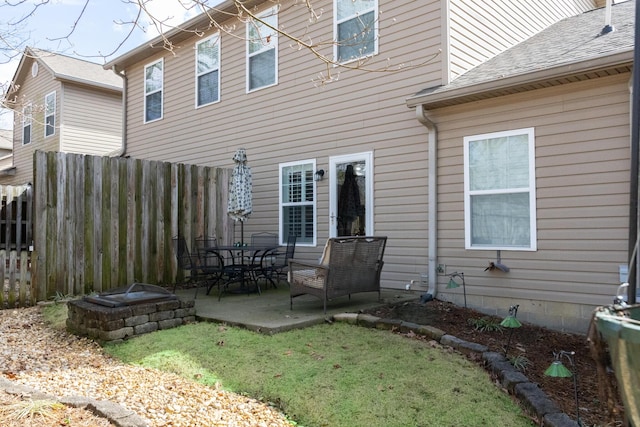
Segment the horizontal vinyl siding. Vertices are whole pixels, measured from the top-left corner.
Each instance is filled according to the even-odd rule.
[[[61,125],[63,138],[60,150],[65,152],[98,155],[103,155],[114,151],[121,147],[122,137],[122,106],[121,95],[107,92],[101,92],[74,85],[64,84],[64,107]]]
[[[549,89],[430,112],[439,127],[439,209],[438,262],[447,265],[447,273],[462,270],[465,274],[469,299],[504,298],[505,310],[511,304],[523,303],[523,311],[533,311],[537,301],[592,306],[609,304],[619,283],[618,266],[627,263],[629,187],[629,74]],[[538,250],[534,252],[502,251],[502,262],[512,269],[509,273],[483,271],[490,261],[496,261],[496,251],[464,250],[464,223],[462,141],[464,136],[521,128],[534,127],[535,133]],[[452,295],[445,287],[446,279],[441,278],[439,286],[442,293]],[[524,300],[532,300],[525,308]]]
[[[543,0],[534,2],[523,0],[498,0],[489,2],[482,0],[451,0],[450,5],[450,76],[452,80],[477,65],[537,33],[551,24],[567,17],[576,15],[595,8],[595,2],[591,0],[577,0],[561,1]]]
[[[318,86],[311,81],[320,73],[326,73],[326,67],[307,50],[290,48],[292,41],[279,40],[279,85],[245,94],[245,42],[222,33],[220,103],[194,109],[194,42],[183,42],[176,55],[164,54],[164,118],[149,124],[143,124],[143,67],[161,56],[155,56],[126,71],[129,80],[128,155],[134,157],[233,168],[232,156],[237,148],[245,147],[253,174],[253,213],[245,225],[245,235],[259,231],[278,232],[278,163],[310,159],[317,159],[317,168],[327,170],[330,156],[372,151],[374,155],[375,233],[389,237],[383,274],[383,287],[403,287],[407,280],[419,280],[419,272],[427,272],[427,132],[404,103],[406,97],[424,87],[439,83],[441,59],[437,54],[440,47],[438,1],[420,2],[394,0],[392,9],[389,1],[382,1],[380,53],[363,67],[372,71],[331,68],[331,72],[340,72],[338,81]],[[324,1],[313,5],[325,11],[317,24],[309,24],[305,6],[283,7],[278,24],[299,34],[308,25],[311,40],[329,40],[332,36],[332,1]],[[296,258],[317,259],[329,232],[329,180],[326,174],[325,179],[317,184],[318,248],[296,248]],[[383,72],[388,57],[393,65],[402,63],[408,68],[399,72]],[[238,36],[243,37],[244,25],[235,28]],[[330,54],[333,50],[328,44],[322,51]],[[407,66],[429,62],[415,69]]]
[[[58,126],[60,116],[61,94],[61,84],[54,80],[52,76],[43,65],[39,65],[39,70],[35,79],[31,73],[32,59],[28,57],[23,65],[26,69],[24,81],[15,83],[21,85],[16,97],[19,102],[15,107],[13,135],[14,141],[14,152],[13,164],[16,169],[16,174],[12,176],[0,177],[0,184],[15,185],[33,182],[33,154],[35,150],[57,150],[59,144],[60,130]],[[55,118],[56,124],[55,135],[44,138],[44,96],[54,91],[56,92],[56,113]],[[22,145],[22,107],[31,102],[33,109],[31,143],[27,145]]]

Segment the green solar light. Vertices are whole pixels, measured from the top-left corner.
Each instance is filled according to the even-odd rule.
[[[461,279],[462,283],[464,299],[464,305],[465,309],[467,307],[466,294],[466,285],[465,281],[464,274],[463,272],[455,272],[451,274],[450,273],[448,283],[446,287],[446,289],[452,289],[460,287],[460,284],[455,280],[455,276]]]
[[[500,325],[507,328],[518,328],[522,326],[521,322],[514,316],[510,315],[501,321]]]
[[[572,372],[568,368],[564,366],[562,362],[558,360],[556,360],[545,370],[544,375],[552,377],[557,377],[568,378],[573,376]]]
[[[557,353],[554,352],[554,360],[550,366],[545,370],[544,375],[552,377],[567,378],[573,377],[574,394],[576,409],[576,416],[577,424],[581,427],[583,426],[580,417],[578,394],[578,390],[577,371],[576,374],[562,364],[561,360],[564,356],[568,360],[573,370],[575,370],[575,365],[574,361],[575,351],[565,351],[563,350]]]

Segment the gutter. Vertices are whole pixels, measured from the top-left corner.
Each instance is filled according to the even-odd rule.
[[[98,88],[114,92],[118,92],[122,91],[122,88],[111,84],[99,82],[94,80],[89,80],[76,77],[64,74],[54,73],[54,78],[61,80],[87,86]]]
[[[120,149],[107,154],[110,157],[121,157],[125,154],[127,146],[127,102],[128,82],[128,78],[124,72],[118,72],[116,67],[114,64],[111,68],[114,73],[122,79],[122,128],[121,145]]]
[[[587,60],[574,62],[531,72],[527,72],[475,82],[460,86],[460,81],[464,77],[459,77],[449,88],[441,86],[428,89],[407,98],[406,102],[409,108],[422,104],[428,105],[471,96],[477,97],[483,94],[524,86],[530,87],[539,82],[544,82],[556,79],[565,78],[570,75],[583,74],[599,70],[612,68],[620,66],[633,64],[634,56],[634,50],[630,49],[613,55],[605,55]]]
[[[158,52],[168,52],[180,47],[180,43],[196,34],[201,33],[215,27],[222,28],[221,23],[237,16],[239,12],[236,3],[237,0],[223,0],[212,6],[205,5],[206,2],[199,2],[201,13],[183,23],[176,26],[168,26],[166,31],[152,39],[116,58],[103,65],[106,70],[116,65],[123,69],[128,67]],[[265,0],[243,0],[241,3],[246,7],[250,9],[260,5]],[[166,45],[167,40],[171,40],[172,48]]]
[[[437,294],[437,199],[437,128],[434,122],[429,119],[425,110],[421,103],[416,106],[416,118],[428,130],[428,218],[428,290],[426,294],[421,295],[421,302],[429,301],[435,298]]]

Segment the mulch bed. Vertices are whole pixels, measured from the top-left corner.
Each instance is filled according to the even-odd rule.
[[[381,318],[396,319],[436,327],[461,339],[487,346],[492,351],[503,353],[509,341],[508,358],[519,356],[526,357],[527,365],[523,373],[533,382],[538,384],[547,395],[559,405],[564,412],[574,419],[576,418],[576,405],[572,378],[556,378],[545,376],[544,372],[554,360],[554,353],[562,350],[575,352],[579,404],[581,422],[586,426],[619,426],[624,424],[624,410],[616,388],[615,377],[612,371],[608,370],[604,381],[600,380],[597,371],[598,366],[592,355],[590,346],[586,336],[561,332],[523,323],[522,327],[513,329],[509,340],[511,330],[505,329],[501,331],[482,331],[475,327],[479,322],[491,325],[499,324],[503,319],[489,316],[471,309],[460,307],[448,302],[435,300],[425,303],[415,301],[393,304],[368,311],[368,313]],[[607,406],[606,384],[611,386],[611,403]],[[564,358],[563,362],[568,368],[571,364]]]

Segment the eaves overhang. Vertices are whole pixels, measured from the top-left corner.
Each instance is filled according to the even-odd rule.
[[[122,93],[123,89],[124,88],[108,84],[97,82],[92,80],[84,79],[59,73],[53,73],[54,78],[64,82],[67,82],[85,86],[87,86],[117,93]]]
[[[238,15],[238,7],[235,0],[227,0],[192,18],[178,25],[149,41],[104,64],[103,69],[112,69],[119,72],[135,64],[140,62],[158,52],[175,48],[179,43],[192,37],[196,34],[209,30],[215,26],[214,22],[219,24],[233,17]],[[249,0],[242,2],[244,7],[251,9],[264,2],[264,0]],[[165,46],[166,41],[170,42],[170,46]]]
[[[514,94],[586,80],[630,72],[633,65],[633,48],[618,53],[560,65],[539,70],[510,75],[467,84],[456,81],[449,85],[429,88],[407,98],[406,103],[409,108],[414,108],[418,105],[422,105],[424,109],[433,109],[456,105]],[[464,82],[464,75],[458,79]]]
[[[0,172],[0,176],[15,176],[16,174],[16,169],[18,169],[14,166],[12,166],[5,169],[1,169]]]

